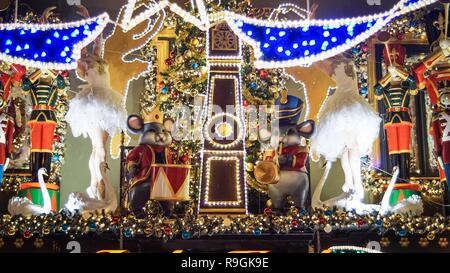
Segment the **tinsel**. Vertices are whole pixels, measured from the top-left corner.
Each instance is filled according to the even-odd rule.
[[[122,233],[125,238],[139,237],[160,238],[167,240],[174,238],[190,239],[223,234],[245,235],[282,234],[319,230],[328,233],[335,231],[369,231],[384,235],[389,232],[394,232],[397,236],[404,237],[411,234],[421,234],[432,240],[436,236],[450,231],[450,220],[438,214],[434,216],[421,216],[413,217],[396,214],[383,217],[375,213],[368,215],[358,215],[352,212],[326,208],[315,210],[311,212],[293,207],[285,214],[274,213],[268,208],[264,209],[264,214],[254,215],[220,217],[204,215],[196,215],[192,203],[184,207],[181,216],[169,219],[162,215],[162,211],[156,202],[149,202],[146,208],[147,216],[143,218],[137,218],[133,215],[123,216],[101,213],[91,214],[91,217],[84,218],[79,215],[72,216],[62,209],[60,213],[29,217],[4,215],[0,220],[0,236],[14,236],[18,233],[28,238],[33,236],[40,237],[52,234],[65,234],[75,236],[80,236],[92,233],[104,233],[108,232],[118,235]]]

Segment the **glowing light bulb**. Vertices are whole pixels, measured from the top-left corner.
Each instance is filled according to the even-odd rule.
[[[324,37],[329,37],[330,34],[329,31],[325,31],[323,34]]]
[[[270,45],[268,43],[264,43],[263,47],[266,48],[268,48]]]
[[[60,34],[56,31],[55,31],[53,36],[56,38],[59,38],[60,36]]]
[[[279,46],[277,49],[277,51],[281,53],[283,51],[283,47]]]
[[[276,37],[274,36],[270,36],[269,40],[274,41],[276,41]]]
[[[247,30],[247,35],[249,36],[253,36],[251,35],[253,34],[251,30],[249,30],[248,32]]]
[[[64,35],[62,39],[65,41],[69,39],[69,37],[65,35]]]
[[[47,39],[46,42],[46,43],[50,45],[51,43],[52,45],[52,40],[51,39]]]
[[[314,46],[316,43],[316,41],[314,40],[310,40],[309,44],[310,46]]]
[[[295,49],[299,48],[298,47],[298,43],[294,43],[292,47]]]
[[[290,50],[286,50],[285,53],[288,57],[289,56],[291,55],[291,51]]]
[[[279,34],[280,37],[282,37],[286,35],[286,32],[284,31],[280,31]]]
[[[271,30],[270,28],[267,28],[265,32],[267,35],[270,34]]]
[[[43,51],[41,54],[41,57],[46,57],[47,55],[47,53]]]
[[[302,46],[307,46],[308,44],[308,42],[307,41],[303,41],[302,44]]]
[[[68,54],[64,51],[62,51],[60,55],[62,56],[60,57],[66,57],[67,55]]]
[[[8,45],[12,45],[12,41],[9,39],[7,40],[6,40],[5,44]]]
[[[16,51],[21,51],[22,49],[23,48],[19,45],[16,47]]]
[[[336,42],[337,40],[337,38],[336,37],[332,37],[331,40],[332,42]]]
[[[308,56],[310,54],[309,50],[305,50],[304,53],[305,56]]]
[[[29,44],[25,44],[24,49],[26,50],[30,48]]]

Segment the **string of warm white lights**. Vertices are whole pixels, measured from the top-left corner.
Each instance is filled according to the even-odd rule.
[[[195,1],[200,14],[200,19],[193,16],[188,12],[178,6],[167,1],[160,1],[138,15],[132,18],[132,14],[137,1],[130,0],[126,6],[127,12],[122,23],[126,28],[130,29],[150,16],[167,7],[173,12],[177,14],[200,29],[206,31],[212,23],[224,20],[228,23],[234,32],[239,35],[241,39],[253,46],[256,56],[259,60],[254,63],[257,68],[272,68],[305,65],[334,56],[348,49],[365,40],[379,30],[395,17],[436,2],[438,0],[401,0],[391,9],[385,12],[372,15],[351,18],[324,20],[294,20],[280,21],[256,19],[237,14],[230,11],[221,11],[204,16],[205,12],[203,1]],[[269,33],[271,28],[277,29],[280,39],[296,29],[295,37],[305,37],[299,42],[295,42],[288,45],[289,49],[279,45],[275,36],[271,36],[273,44],[265,42],[261,48],[261,42],[252,37],[255,33],[251,30],[244,31],[241,29],[249,26],[261,34],[260,40],[264,40]],[[317,33],[313,31],[306,35],[310,28],[321,29],[323,33],[322,42],[317,42],[311,33]],[[273,53],[271,58],[267,58],[267,51]],[[297,8],[294,4],[285,4],[289,6]],[[345,33],[345,38],[341,35]],[[310,49],[302,47],[311,47]]]
[[[241,189],[240,172],[240,158],[231,156],[227,157],[223,156],[213,156],[208,158],[206,166],[206,180],[205,197],[204,204],[208,206],[239,206],[242,202],[241,192],[240,187]],[[236,196],[236,201],[209,201],[209,194],[211,175],[211,161],[228,161],[235,162],[235,166]]]

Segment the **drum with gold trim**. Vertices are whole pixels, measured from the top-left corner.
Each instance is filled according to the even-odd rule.
[[[165,201],[189,201],[189,189],[190,165],[162,164],[154,164],[151,166],[152,180],[153,181],[150,199],[154,200]]]

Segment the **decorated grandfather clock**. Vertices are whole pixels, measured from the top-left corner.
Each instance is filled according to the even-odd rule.
[[[202,173],[200,187],[199,213],[224,214],[245,214],[247,205],[246,186],[244,168],[245,147],[244,120],[242,104],[240,70],[241,66],[241,44],[238,38],[225,22],[220,22],[207,30],[207,60],[209,69],[207,98],[205,104],[203,140]]]

